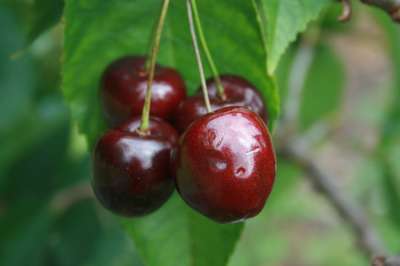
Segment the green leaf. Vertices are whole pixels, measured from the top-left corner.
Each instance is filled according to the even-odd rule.
[[[123,219],[123,223],[127,231],[133,238],[139,253],[146,265],[153,266],[157,265],[170,266],[181,266],[226,265],[242,229],[244,224],[235,224],[223,225],[217,224],[199,215],[186,206],[178,196],[174,195],[162,209],[147,217],[139,219]]]
[[[0,47],[0,82],[2,85],[0,92],[0,111],[2,114],[0,118],[0,134],[3,133],[24,115],[29,114],[29,108],[32,104],[32,100],[34,92],[34,81],[32,57],[28,56],[16,59],[10,57],[17,49],[21,49],[24,44],[24,38],[22,30],[18,25],[17,20],[11,11],[5,8],[0,7],[0,25],[2,25],[2,44]]]
[[[99,80],[102,72],[109,63],[119,57],[128,54],[145,54],[148,49],[148,41],[152,26],[158,15],[160,4],[160,0],[138,1],[108,1],[94,0],[88,1],[68,0],[65,6],[65,42],[63,91],[71,107],[73,117],[78,120],[81,129],[92,145],[104,126],[98,99]],[[265,54],[251,2],[235,0],[228,3],[224,1],[217,2],[208,0],[199,2],[199,11],[202,17],[204,29],[209,46],[218,67],[221,73],[233,73],[242,75],[254,83],[261,91],[267,103],[272,123],[276,119],[279,107],[278,96],[274,81],[266,75]],[[162,41],[159,62],[177,68],[185,78],[189,92],[194,92],[200,84],[189,35],[184,1],[172,1]]]
[[[191,248],[191,244],[188,226],[188,218],[185,212],[185,207],[180,199],[175,194],[160,210],[149,216],[139,219],[123,219],[122,222],[128,234],[132,237],[140,255],[146,265],[152,266],[159,265],[163,265],[167,266],[172,265],[181,266],[192,265]]]
[[[28,41],[29,43],[35,40],[39,35],[47,30],[59,22],[61,18],[63,10],[64,2],[63,0],[35,0],[31,9],[31,15],[30,20],[28,26]]]
[[[13,10],[21,25],[27,38],[26,39],[26,44],[30,44],[38,37],[43,33],[55,25],[60,21],[62,14],[64,4],[64,0],[36,0],[30,1],[24,0],[20,1],[10,0],[3,0],[4,4],[9,8]]]
[[[98,215],[94,201],[90,200],[84,200],[76,203],[59,216],[54,223],[52,233],[52,240],[51,250],[57,265],[64,266],[74,265],[89,266],[119,266],[124,265],[137,266],[141,266],[129,240],[122,232],[121,228],[117,222],[108,215]]]
[[[332,49],[325,45],[321,45],[316,47],[313,61],[305,81],[300,107],[299,120],[299,124],[303,130],[308,129],[311,125],[337,110],[340,105],[342,93],[344,88],[345,74],[342,62],[338,58]]]
[[[21,201],[17,204],[13,203],[13,209],[9,210],[4,218],[0,219],[0,230],[2,237],[0,241],[0,265],[6,265],[21,266],[26,265],[28,260],[30,265],[36,266],[43,265],[44,261],[44,257],[43,250],[47,242],[50,229],[54,219],[54,217],[45,204],[40,204],[35,200],[27,200],[25,201]]]
[[[92,145],[104,128],[98,97],[99,81],[102,72],[109,63],[119,57],[128,54],[145,54],[148,49],[148,42],[153,25],[158,15],[161,4],[161,0],[115,1],[89,0],[84,1],[68,0],[65,7],[65,44],[63,78],[63,90],[72,112],[73,118],[77,120],[81,130]],[[242,229],[243,224],[225,225],[218,225],[195,213],[186,206],[179,197],[175,196],[163,208],[152,215],[141,219],[123,220],[124,226],[133,239],[139,254],[145,264],[150,266],[209,265],[221,266],[226,264]],[[208,44],[221,73],[232,73],[244,76],[256,85],[264,96],[272,123],[276,119],[278,112],[278,95],[274,80],[266,75],[265,53],[253,7],[250,1],[233,0],[228,3],[224,1],[201,0],[198,6]],[[187,83],[188,91],[192,94],[200,84],[191,43],[184,1],[172,1],[162,40],[159,62],[176,68],[181,72]]]
[[[289,45],[291,43],[295,40],[298,34],[306,29],[307,24],[311,21],[317,19],[322,10],[327,7],[333,2],[330,0],[279,0],[261,0],[261,8],[264,12],[265,16],[264,22],[266,25],[265,29],[267,54],[268,54],[267,63],[268,72],[272,74],[275,72],[281,57]]]

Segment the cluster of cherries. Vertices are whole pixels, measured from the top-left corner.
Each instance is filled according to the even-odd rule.
[[[218,93],[216,79],[208,79],[207,86],[212,112],[208,112],[203,97],[200,92],[191,97],[186,97],[185,83],[179,73],[172,68],[156,65],[152,86],[151,115],[146,130],[141,129],[142,120],[141,115],[145,100],[148,76],[145,57],[127,56],[115,61],[109,65],[103,74],[101,84],[101,96],[105,117],[112,128],[102,136],[95,147],[93,168],[94,174],[92,185],[96,196],[103,206],[117,214],[130,217],[142,216],[157,210],[168,200],[175,188],[187,204],[204,215],[220,223],[235,222],[257,215],[262,209],[271,191],[274,182],[276,166],[275,156],[268,129],[265,124],[268,119],[265,106],[259,93],[253,85],[241,77],[230,75],[219,76],[223,89],[223,94]]]

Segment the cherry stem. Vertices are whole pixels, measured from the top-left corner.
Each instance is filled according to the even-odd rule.
[[[146,64],[147,72],[148,74],[147,87],[143,109],[142,111],[141,124],[139,131],[144,132],[148,129],[149,125],[150,112],[151,108],[152,88],[154,77],[156,65],[157,56],[159,51],[162,32],[170,1],[171,0],[164,0],[162,6],[161,11],[154,36],[153,42],[151,48],[150,58],[149,64]]]
[[[223,86],[220,78],[219,73],[212,57],[203,31],[201,22],[197,6],[196,0],[192,0],[191,4],[195,23],[199,39],[207,59],[209,65],[213,74],[216,84],[218,94],[222,101],[226,100],[226,95],[225,95]]]
[[[187,0],[187,8],[189,25],[192,38],[192,42],[196,58],[196,60],[198,67],[201,81],[201,85],[205,104],[208,112],[212,112],[208,93],[207,86],[205,78],[204,70],[202,62],[199,48],[195,29],[194,25],[193,16],[192,2],[191,0]]]

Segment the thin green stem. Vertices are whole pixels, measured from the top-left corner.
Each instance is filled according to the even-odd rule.
[[[156,65],[156,61],[160,46],[160,42],[163,28],[168,9],[170,0],[164,0],[162,6],[161,11],[157,25],[151,49],[150,60],[150,65],[146,66],[148,75],[147,86],[144,105],[142,110],[141,125],[139,131],[144,132],[148,129],[149,125],[149,121],[151,106],[152,90],[152,86],[154,78],[154,74]]]
[[[201,85],[205,104],[208,112],[209,112],[213,111],[211,110],[210,99],[209,101],[207,86],[205,78],[204,69],[198,44],[193,18],[193,7],[192,2],[191,0],[187,0],[187,8],[189,25],[192,38],[192,42],[196,58],[197,65],[198,65],[201,82]]]
[[[205,36],[203,31],[201,22],[197,6],[196,0],[192,0],[191,4],[192,6],[193,15],[198,35],[201,44],[212,72],[217,86],[217,90],[218,94],[221,99],[222,100],[226,100],[226,96],[224,92],[224,90],[219,74],[218,70],[211,55]]]

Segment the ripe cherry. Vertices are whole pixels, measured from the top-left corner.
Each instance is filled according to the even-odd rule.
[[[183,133],[189,126],[192,122],[196,120],[200,117],[208,113],[207,109],[205,105],[203,96],[199,95],[194,95],[196,96],[189,97],[182,102],[179,106],[173,122],[174,126],[178,131],[179,133]],[[216,110],[220,109],[224,107],[233,106],[242,106],[242,102],[228,101],[223,101],[218,98],[210,98],[211,110]]]
[[[242,106],[246,107],[260,115],[266,123],[268,119],[267,114],[261,95],[253,85],[241,77],[233,75],[222,75],[220,77],[223,88],[224,86],[225,99],[223,100],[218,96],[217,87],[215,79],[210,79],[207,81],[207,85],[211,106],[213,111],[217,110],[224,107],[233,106]],[[174,116],[174,120],[173,122],[176,129],[181,133],[195,120],[207,113],[207,110],[199,88],[199,92],[194,96],[188,98],[180,104]]]
[[[115,126],[121,124],[130,117],[141,114],[144,102],[147,86],[148,74],[145,67],[146,61],[146,57],[132,56],[125,56],[111,63],[104,72],[102,76],[101,93],[104,112],[107,120],[110,125]],[[172,118],[172,116],[180,102],[186,97],[185,85],[179,73],[174,69],[157,65],[155,71],[153,84],[152,88],[151,115],[159,117],[168,120]]]
[[[248,108],[262,117],[267,124],[268,119],[265,106],[262,97],[255,86],[245,79],[239,76],[235,75],[230,75],[226,74],[220,76],[220,78],[226,99],[227,102],[237,102]],[[217,84],[214,78],[207,79],[207,86],[210,99],[211,98],[218,98]]]
[[[140,118],[137,117],[118,128],[110,130],[104,135],[100,139],[95,147],[93,169],[94,174],[92,182],[92,186],[96,196],[104,207],[117,214],[128,217],[145,215],[159,208],[162,204],[166,202],[174,190],[174,181],[171,174],[171,155],[177,144],[178,135],[173,127],[157,118],[150,118],[148,130],[144,133],[138,131],[140,124]]]
[[[274,182],[276,170],[276,163],[274,151],[268,130],[261,118],[255,113],[243,107],[225,107],[202,117],[192,123],[182,137],[180,147],[176,155],[175,164],[175,172],[177,189],[186,203],[204,215],[220,223],[236,222],[257,215],[262,209],[271,191]]]

